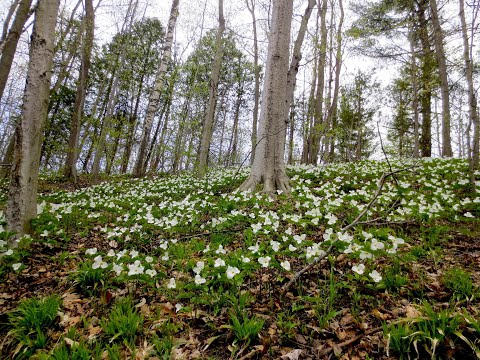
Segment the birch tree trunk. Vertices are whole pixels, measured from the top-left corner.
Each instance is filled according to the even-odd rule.
[[[202,131],[200,149],[198,159],[197,168],[198,176],[202,177],[206,174],[209,151],[213,132],[213,128],[217,98],[218,86],[224,50],[223,41],[223,34],[225,30],[225,21],[223,13],[223,0],[219,0],[219,26],[216,38],[216,47],[215,56],[212,65],[209,93],[209,99],[203,126]]]
[[[287,114],[286,110],[288,101],[286,92],[287,80],[286,74],[289,66],[289,52],[291,25],[293,12],[293,0],[276,0],[273,5],[273,10],[270,37],[269,42],[259,126],[259,136],[258,145],[255,149],[255,157],[250,176],[240,187],[241,190],[256,189],[257,185],[263,184],[263,192],[272,194],[278,190],[285,192],[290,192],[289,178],[286,173],[284,159],[285,126]]]
[[[444,36],[440,23],[437,6],[437,0],[429,0],[434,30],[435,52],[437,61],[441,87],[442,107],[442,151],[441,155],[444,157],[452,157],[453,155],[451,141],[451,128],[450,124],[451,120],[450,107],[450,96],[445,52],[443,44]]]
[[[8,229],[20,235],[27,233],[31,230],[30,222],[37,214],[37,194],[40,153],[42,142],[42,134],[47,114],[50,83],[52,72],[55,29],[59,4],[59,0],[44,0],[39,2],[35,14],[35,22],[31,39],[30,55],[21,118],[17,126],[14,152],[7,206],[7,219]],[[11,246],[17,246],[16,242],[12,241]]]
[[[21,0],[19,5],[12,25],[8,34],[5,38],[2,51],[0,53],[0,99],[2,98],[8,78],[11,68],[20,36],[24,26],[29,16],[29,10],[33,0]]]
[[[78,157],[78,147],[81,121],[83,114],[88,76],[91,60],[91,55],[94,37],[94,17],[93,0],[85,0],[85,33],[82,50],[82,57],[79,76],[73,112],[71,121],[71,125],[68,148],[67,151],[67,157],[64,172],[64,177],[68,179],[72,179],[75,184],[77,181],[77,172],[76,165]]]
[[[145,118],[139,150],[134,169],[134,176],[141,176],[145,174],[145,159],[146,151],[149,140],[151,129],[155,115],[159,107],[160,96],[162,91],[166,86],[166,74],[168,65],[171,59],[173,40],[177,17],[178,17],[179,0],[173,0],[170,15],[163,54],[156,77],[155,84],[150,96]]]

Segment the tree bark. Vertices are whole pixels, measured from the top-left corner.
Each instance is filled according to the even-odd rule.
[[[219,0],[219,25],[216,37],[216,47],[215,56],[212,65],[212,69],[210,81],[209,95],[209,99],[203,126],[202,130],[200,150],[199,152],[197,168],[198,176],[203,177],[207,170],[208,156],[213,132],[213,128],[215,113],[217,98],[218,86],[224,50],[223,39],[223,34],[225,30],[225,21],[223,13],[223,0]]]
[[[179,0],[173,0],[170,15],[164,48],[162,57],[156,77],[155,84],[150,96],[145,118],[139,150],[134,170],[134,176],[141,176],[145,174],[145,158],[147,147],[154,118],[159,106],[161,92],[166,86],[166,74],[169,63],[171,59],[173,40],[176,22],[178,16]]]
[[[1,50],[0,67],[0,99],[2,98],[11,68],[17,48],[18,42],[24,26],[29,16],[29,10],[33,0],[21,0],[12,25],[8,34],[5,38],[2,51]]]
[[[115,100],[117,96],[117,92],[119,80],[121,74],[121,70],[125,57],[127,44],[124,43],[117,61],[118,68],[113,76],[113,79],[110,93],[106,109],[106,112],[100,133],[92,167],[92,173],[96,179],[100,172],[100,162],[105,152],[105,145],[107,136],[107,132],[110,126],[111,118],[113,114]],[[137,0],[133,3],[134,0],[130,0],[127,12],[122,28],[122,34],[127,28],[131,28],[138,5],[139,0]]]
[[[342,30],[344,19],[344,15],[343,0],[339,0],[340,17],[337,32],[336,39],[337,43],[335,65],[335,80],[333,93],[333,97],[331,105],[327,115],[328,121],[331,125],[331,129],[334,131],[336,127],[337,117],[338,101],[339,93],[340,85],[339,87],[342,62],[342,49],[343,41]],[[335,138],[332,134],[330,141],[330,147],[327,161],[333,161],[335,154]]]
[[[422,118],[422,131],[420,140],[421,154],[422,157],[431,157],[432,136],[431,131],[431,108],[432,86],[432,71],[434,67],[434,61],[429,39],[428,28],[428,23],[426,17],[426,9],[428,5],[427,0],[421,0],[418,4],[417,14],[419,22],[419,29],[418,29],[422,50],[421,79],[421,92],[420,99]]]
[[[259,126],[259,140],[255,152],[255,157],[250,176],[240,187],[241,191],[249,189],[255,190],[258,184],[263,184],[263,191],[272,194],[278,190],[285,192],[290,192],[289,178],[286,173],[284,159],[285,126],[287,114],[286,110],[288,101],[286,92],[287,82],[286,74],[289,66],[289,51],[291,26],[293,11],[293,0],[276,0],[273,5],[272,23],[269,42]]]
[[[86,94],[87,82],[91,59],[94,36],[94,17],[93,0],[85,0],[85,35],[83,38],[82,58],[73,112],[71,122],[71,127],[67,152],[67,157],[64,172],[64,177],[67,179],[72,179],[75,184],[77,181],[77,172],[76,165],[78,157],[78,148],[80,129],[81,120],[83,116],[83,112]]]
[[[327,10],[327,0],[322,0],[321,14],[320,18],[321,22],[321,37],[320,44],[319,63],[316,96],[315,95],[314,118],[314,123],[309,138],[309,151],[308,162],[311,164],[317,164],[320,145],[321,136],[324,129],[322,129],[323,121],[323,103],[325,79],[326,52],[327,42],[326,12]]]
[[[7,207],[7,219],[8,229],[20,235],[28,233],[31,229],[30,221],[38,214],[36,206],[40,152],[42,141],[42,134],[47,114],[51,75],[52,75],[54,40],[56,22],[59,5],[59,0],[44,0],[39,2],[35,14],[35,22],[31,40],[30,55],[21,118],[16,130],[14,156],[11,173]],[[10,246],[16,246],[18,242],[12,241]]]
[[[250,163],[253,164],[256,144],[257,144],[258,113],[259,109],[260,91],[260,77],[259,54],[258,48],[257,27],[256,21],[255,8],[256,0],[246,0],[247,7],[252,16],[252,20],[254,48],[254,82],[255,80],[254,97],[253,119],[252,128],[252,135],[251,140],[252,144],[251,157]],[[250,5],[249,1],[251,1],[251,5]]]
[[[470,178],[472,186],[475,188],[475,171],[479,169],[479,165],[480,127],[480,123],[477,105],[476,95],[473,80],[473,69],[471,48],[469,42],[465,17],[464,0],[459,0],[460,8],[460,14],[462,32],[463,44],[464,49],[463,54],[465,65],[466,77],[468,88],[468,97],[469,119],[470,123],[473,124],[474,132],[472,150],[472,152],[469,151],[470,167]],[[469,139],[469,131],[467,134],[467,139]],[[469,41],[473,42],[473,38]]]
[[[440,23],[437,6],[437,0],[429,0],[434,30],[435,52],[437,61],[441,87],[442,107],[442,157],[452,157],[453,155],[451,141],[451,129],[450,98],[449,85],[448,81],[446,59],[445,52],[443,44],[444,36]]]

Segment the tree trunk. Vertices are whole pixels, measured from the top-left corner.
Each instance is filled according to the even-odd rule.
[[[255,157],[250,176],[240,187],[241,190],[251,189],[255,190],[258,184],[263,184],[263,191],[272,194],[278,190],[285,192],[290,192],[289,180],[286,173],[284,159],[285,126],[287,114],[286,110],[288,101],[286,92],[287,82],[286,74],[289,66],[289,52],[291,25],[293,12],[293,0],[276,0],[273,5],[272,24],[269,42],[259,128],[259,141],[255,151]]]
[[[31,41],[30,55],[21,118],[16,128],[14,156],[11,173],[7,207],[7,221],[9,231],[13,231],[20,235],[27,233],[31,230],[30,222],[37,214],[36,200],[37,196],[38,176],[42,135],[48,108],[48,101],[52,71],[55,28],[59,4],[59,0],[44,0],[39,2],[35,14],[35,21]],[[10,246],[16,246],[18,242],[12,241]]]
[[[419,141],[419,112],[418,105],[419,95],[418,90],[417,69],[415,45],[414,32],[412,27],[410,24],[409,29],[409,39],[411,56],[412,78],[413,97],[412,102],[412,107],[414,114],[413,123],[414,121],[414,144],[413,157],[418,159],[420,146]]]
[[[323,104],[325,76],[326,55],[327,39],[326,14],[327,8],[327,0],[322,0],[321,17],[320,15],[321,25],[321,35],[319,59],[319,63],[316,95],[315,97],[314,118],[314,122],[309,139],[310,144],[309,149],[310,151],[308,161],[311,164],[317,164],[320,145],[320,140],[324,129],[322,129],[323,121]]]
[[[111,117],[113,116],[114,104],[116,100],[118,85],[122,67],[124,62],[127,44],[123,43],[121,51],[117,62],[118,68],[113,76],[113,81],[108,101],[103,125],[101,129],[92,167],[92,173],[94,178],[98,177],[100,170],[100,162],[105,152],[105,145],[107,136],[107,132],[110,126]],[[133,5],[133,0],[130,0],[127,12],[122,28],[122,34],[127,28],[131,28],[135,15],[138,6],[139,0],[136,0]]]
[[[260,76],[259,53],[258,49],[257,28],[256,21],[255,8],[256,0],[246,0],[247,7],[252,17],[253,36],[254,46],[254,79],[255,83],[254,94],[253,122],[252,127],[252,132],[251,143],[252,141],[251,159],[250,163],[253,164],[256,144],[257,144],[258,113],[259,109],[260,91]],[[249,1],[251,1],[251,6],[249,5]]]
[[[475,188],[475,171],[479,169],[479,161],[480,131],[480,124],[475,90],[473,80],[473,66],[471,57],[472,55],[468,37],[464,7],[464,0],[459,0],[460,8],[460,14],[462,33],[464,51],[463,51],[468,89],[468,97],[469,119],[470,123],[473,124],[474,131],[472,153],[469,152],[470,166],[470,178],[472,186]],[[473,42],[473,33],[470,41]],[[467,134],[467,139],[469,139],[469,131]]]
[[[159,106],[160,97],[162,90],[164,90],[166,82],[166,74],[169,63],[171,59],[173,40],[176,22],[178,16],[179,0],[173,0],[170,15],[164,48],[162,57],[156,77],[155,84],[150,96],[145,118],[141,140],[134,171],[134,176],[141,176],[145,174],[145,154],[149,141],[150,133],[154,118]]]
[[[422,118],[422,132],[420,141],[421,153],[421,157],[431,157],[432,136],[431,131],[431,108],[432,86],[432,73],[434,66],[434,61],[429,38],[428,29],[428,25],[425,12],[428,5],[427,0],[421,0],[418,5],[417,15],[419,20],[419,36],[422,48],[421,83],[421,92],[420,99]]]
[[[85,35],[83,38],[82,58],[74,106],[71,123],[71,127],[67,152],[67,157],[64,172],[64,177],[67,179],[72,179],[75,184],[77,181],[77,172],[76,165],[78,157],[78,148],[81,120],[83,116],[83,112],[85,100],[88,75],[91,61],[91,56],[94,37],[94,17],[93,0],[85,0]]]
[[[453,155],[451,141],[451,128],[450,124],[451,120],[450,109],[450,101],[449,96],[450,96],[447,72],[446,58],[443,44],[444,36],[440,23],[437,7],[437,0],[429,0],[432,16],[432,20],[434,28],[435,52],[437,61],[440,80],[442,101],[442,151],[441,155],[444,157],[452,157]]]
[[[224,50],[223,39],[223,34],[225,30],[225,21],[223,13],[223,0],[219,0],[219,25],[216,37],[216,45],[215,56],[212,65],[209,93],[209,99],[202,131],[200,148],[197,167],[198,176],[202,177],[206,174],[210,145],[213,132],[213,128],[217,98],[218,86]]]
[[[18,42],[24,26],[29,16],[29,12],[32,0],[21,0],[12,25],[8,35],[6,36],[1,53],[0,64],[0,99],[2,98],[17,48]]]
[[[344,19],[344,15],[343,0],[339,0],[340,16],[337,32],[336,39],[337,43],[335,65],[335,79],[332,102],[327,116],[328,121],[331,125],[331,129],[335,131],[337,119],[338,99],[339,92],[340,86],[339,87],[342,62],[342,45],[343,43],[342,30]],[[330,147],[327,161],[333,161],[335,154],[335,137],[332,135],[330,138]]]

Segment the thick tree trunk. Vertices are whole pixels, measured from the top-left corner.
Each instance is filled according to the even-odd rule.
[[[469,42],[465,17],[464,0],[459,0],[460,8],[460,14],[462,33],[464,51],[463,52],[468,90],[468,97],[469,119],[471,124],[473,124],[474,133],[473,140],[472,153],[469,152],[470,166],[470,177],[472,186],[475,187],[475,171],[480,168],[479,163],[480,155],[479,157],[480,135],[480,123],[477,105],[476,95],[473,80],[473,69],[471,49]],[[469,139],[469,131],[467,134],[467,139]],[[469,40],[473,42],[473,39]]]
[[[441,155],[444,157],[452,157],[453,155],[451,141],[451,128],[450,124],[451,120],[450,107],[450,101],[449,96],[450,96],[445,52],[443,44],[444,36],[440,23],[437,6],[437,0],[429,0],[434,28],[435,52],[437,61],[440,80],[442,101],[442,151]]]
[[[263,191],[272,194],[278,190],[285,192],[290,192],[289,180],[286,173],[284,159],[285,126],[287,114],[287,96],[286,92],[287,82],[286,74],[289,66],[289,52],[291,25],[293,12],[293,0],[276,0],[273,7],[272,22],[269,42],[259,128],[259,141],[255,151],[255,157],[250,176],[239,188],[243,190],[250,189],[254,190],[258,184],[263,184]]]
[[[145,158],[147,147],[149,141],[150,133],[154,118],[159,106],[161,92],[166,88],[166,74],[169,63],[171,59],[173,40],[176,22],[178,16],[179,0],[173,0],[170,15],[167,31],[163,54],[156,77],[155,84],[150,96],[145,118],[139,150],[134,170],[134,176],[141,176],[145,174]]]
[[[218,85],[219,81],[223,55],[224,51],[223,38],[223,34],[225,30],[225,21],[223,13],[223,0],[219,0],[219,25],[216,37],[216,45],[215,56],[212,65],[209,93],[209,99],[202,131],[200,148],[197,167],[198,176],[203,177],[207,170],[208,157],[213,131],[216,104],[217,100]]]
[[[72,179],[75,184],[77,181],[77,172],[76,165],[79,151],[78,147],[81,121],[83,114],[86,92],[87,82],[91,59],[94,36],[94,17],[93,0],[85,0],[85,35],[83,38],[82,58],[74,106],[71,122],[71,126],[67,153],[67,157],[64,172],[64,177],[68,179]]]
[[[16,51],[17,45],[24,26],[29,16],[29,10],[33,0],[21,0],[12,25],[9,32],[4,41],[0,59],[0,99],[2,98],[8,78],[11,68]]]
[[[48,108],[48,101],[52,71],[55,28],[59,4],[59,0],[44,0],[39,2],[35,14],[35,22],[31,39],[30,58],[28,67],[27,78],[22,108],[22,113],[20,121],[16,128],[14,156],[11,173],[11,180],[8,197],[7,208],[7,217],[8,229],[20,235],[30,232],[30,222],[37,214],[36,202],[37,196],[38,176],[42,135]],[[14,240],[10,245],[17,246]]]
[[[256,0],[246,0],[247,7],[252,16],[252,20],[254,48],[254,79],[255,83],[254,94],[254,104],[253,113],[252,134],[251,140],[252,144],[251,157],[250,163],[253,164],[256,144],[257,144],[258,117],[260,95],[260,76],[259,53],[258,49],[257,28],[255,10],[255,6]]]

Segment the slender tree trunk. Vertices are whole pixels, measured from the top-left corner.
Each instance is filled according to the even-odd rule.
[[[72,179],[75,184],[77,181],[77,172],[76,165],[78,157],[78,148],[81,120],[83,116],[83,112],[86,94],[87,82],[91,60],[91,56],[94,38],[94,17],[93,0],[85,0],[85,34],[83,42],[82,57],[76,95],[72,117],[67,156],[64,172],[64,177],[68,179]]]
[[[310,145],[308,161],[311,164],[317,164],[320,145],[321,136],[324,129],[322,129],[323,121],[323,109],[325,78],[326,52],[327,42],[326,11],[327,13],[327,0],[322,0],[321,14],[320,18],[321,24],[321,37],[320,44],[319,63],[316,95],[315,97],[314,118],[314,122],[309,139]]]
[[[413,90],[412,99],[412,107],[414,114],[413,122],[414,124],[414,143],[413,158],[419,158],[420,154],[419,153],[420,148],[419,137],[419,113],[418,102],[419,98],[418,87],[417,70],[417,66],[416,59],[417,57],[415,49],[415,33],[410,24],[409,29],[409,37],[408,35],[410,45],[412,74],[412,86]]]
[[[288,159],[288,164],[291,165],[294,163],[293,155],[294,151],[294,141],[295,121],[295,106],[293,103],[290,107],[289,134],[289,145],[288,150],[289,148]]]
[[[20,2],[20,0],[14,0],[11,4],[9,8],[9,10],[5,19],[3,27],[2,34],[0,38],[0,46],[4,43],[6,39],[8,34],[8,30],[10,23],[11,19],[13,16]],[[2,52],[1,50],[0,53]]]
[[[98,177],[100,170],[100,162],[105,152],[105,145],[108,131],[110,127],[111,116],[112,117],[118,89],[120,76],[126,53],[127,44],[123,43],[122,48],[117,63],[118,68],[113,76],[113,81],[107,105],[106,112],[100,133],[92,167],[92,173],[94,178]],[[131,0],[127,12],[122,28],[122,34],[127,28],[131,28],[138,5],[139,0],[137,0],[133,3],[134,0]]]
[[[258,184],[263,184],[263,191],[272,194],[278,190],[289,193],[290,189],[289,180],[285,169],[284,156],[285,130],[287,102],[288,102],[286,90],[287,84],[287,79],[285,75],[288,71],[289,63],[289,51],[291,26],[293,11],[293,0],[276,0],[273,5],[272,22],[268,50],[263,95],[259,127],[259,143],[255,150],[255,157],[250,176],[239,188],[243,190],[256,188]]]
[[[134,170],[134,176],[141,176],[145,174],[145,169],[144,165],[146,152],[154,117],[158,109],[162,90],[164,90],[166,86],[166,72],[171,59],[174,31],[175,31],[176,21],[178,16],[179,0],[173,0],[170,15],[167,31],[163,54],[157,74],[154,87],[150,95],[149,102],[146,113],[139,150]]]
[[[6,37],[3,45],[3,49],[0,54],[0,99],[2,98],[16,51],[19,39],[25,24],[29,16],[29,10],[33,0],[21,0],[12,25],[10,29],[9,33]]]
[[[224,50],[223,40],[223,36],[225,29],[225,21],[223,13],[223,0],[219,0],[219,25],[216,37],[216,43],[215,56],[212,65],[209,93],[209,99],[204,122],[202,130],[200,150],[198,158],[197,170],[198,176],[203,177],[207,170],[208,158],[212,135],[213,133],[213,128],[217,98],[218,86]]]
[[[39,2],[35,14],[35,21],[31,41],[30,55],[21,118],[16,128],[14,156],[11,173],[7,207],[7,219],[8,229],[15,232],[19,235],[30,232],[30,222],[37,214],[36,200],[37,196],[38,176],[42,135],[48,108],[48,101],[52,71],[55,28],[59,4],[59,0],[44,0]],[[10,246],[17,246],[17,241],[11,241]]]
[[[473,68],[471,48],[469,42],[465,17],[464,0],[459,0],[460,8],[460,14],[462,33],[464,51],[463,52],[468,90],[468,97],[469,119],[470,124],[473,124],[473,141],[472,152],[469,151],[470,167],[470,178],[472,186],[475,190],[475,171],[480,168],[479,164],[480,128],[480,123],[477,105],[476,95],[473,80]],[[470,140],[470,131],[467,134],[467,140]],[[473,43],[473,31],[472,34],[472,39],[469,41]]]
[[[440,80],[442,101],[442,151],[441,155],[444,157],[452,157],[453,155],[451,141],[451,129],[450,98],[449,100],[450,93],[447,72],[446,57],[443,44],[444,40],[444,35],[440,23],[437,6],[437,0],[429,0],[432,16],[432,20],[434,28],[435,52],[437,61]]]
[[[257,144],[258,113],[259,111],[260,89],[260,76],[259,53],[258,48],[257,29],[255,9],[256,0],[246,0],[247,7],[252,16],[252,20],[254,48],[254,82],[255,80],[254,97],[253,119],[252,128],[252,136],[251,140],[252,144],[251,157],[251,164],[253,164],[256,144]]]
[[[420,0],[417,12],[419,23],[419,36],[422,48],[421,83],[421,94],[420,99],[422,118],[422,132],[420,140],[421,153],[422,157],[431,157],[432,136],[431,131],[431,108],[432,86],[432,72],[434,68],[434,61],[429,39],[428,28],[428,23],[426,17],[426,9],[428,6],[428,0]]]
[[[337,44],[335,60],[335,80],[333,93],[333,97],[332,101],[331,106],[328,112],[328,120],[331,125],[332,132],[336,130],[337,122],[337,114],[338,104],[340,76],[341,72],[342,64],[342,50],[343,40],[342,31],[344,19],[344,15],[343,0],[339,0],[340,17],[338,26],[337,30],[336,39]],[[335,136],[331,135],[330,138],[330,146],[329,153],[327,161],[333,161],[335,154]]]

